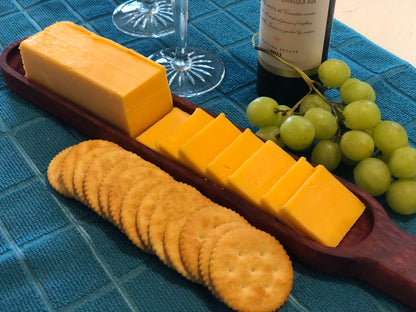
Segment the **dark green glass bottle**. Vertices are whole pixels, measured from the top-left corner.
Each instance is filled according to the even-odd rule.
[[[320,64],[327,59],[335,5],[335,0],[262,0],[260,12],[259,46],[267,49],[300,68],[313,79],[318,80],[317,71]],[[280,104],[292,106],[298,102],[308,91],[308,87],[295,71],[263,52],[258,52],[257,85],[258,96],[268,96],[273,98]]]

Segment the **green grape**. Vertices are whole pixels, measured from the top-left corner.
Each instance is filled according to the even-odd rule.
[[[376,157],[381,160],[387,164],[389,163],[391,155],[391,153],[387,153],[382,151],[378,151]]]
[[[386,200],[391,209],[398,213],[405,215],[410,215],[416,213],[416,181],[409,179],[398,179],[392,183],[386,193]]]
[[[389,160],[388,165],[392,174],[393,175],[398,178],[411,178],[416,177],[416,149],[409,146],[405,146],[397,149],[393,151]]]
[[[341,97],[346,104],[348,104],[358,100],[369,100],[375,102],[376,97],[375,92],[371,85],[363,81],[361,81],[355,78],[350,78],[342,84],[339,91]]]
[[[374,127],[370,128],[360,130],[363,131],[370,135],[371,136],[373,136],[373,133]]]
[[[322,97],[317,94],[314,93],[309,95],[303,100],[299,106],[299,113],[302,114],[306,113],[309,109],[315,107],[319,107],[324,109],[328,111],[331,111],[331,107]]]
[[[388,153],[392,153],[396,149],[400,147],[406,146],[408,143],[408,137],[406,132],[404,128],[399,124],[395,122],[386,120],[387,121],[382,121],[375,126],[373,130],[373,136],[374,142],[377,148],[384,152]]]
[[[280,131],[279,127],[275,126],[268,126],[266,127],[260,128],[256,133],[259,137],[265,140],[270,140],[274,142],[280,146],[280,147],[284,147],[285,145],[284,141],[283,140],[280,136]]]
[[[356,130],[351,130],[344,133],[341,138],[340,143],[340,147],[343,154],[348,158],[354,161],[358,161],[362,160],[371,156],[374,150],[374,144],[373,140],[370,135],[362,131]]]
[[[314,147],[311,154],[311,162],[314,166],[320,164],[326,167],[327,170],[331,172],[337,168],[341,161],[342,155],[339,144],[330,140],[320,140]]]
[[[248,104],[246,112],[248,120],[251,124],[260,127],[264,127],[269,125],[273,125],[276,121],[277,117],[276,111],[278,108],[278,103],[273,99],[269,97],[258,97]]]
[[[310,146],[314,139],[315,135],[315,130],[313,125],[310,121],[303,117],[298,115],[294,115],[288,117],[282,124],[280,128],[280,133],[281,137],[285,143],[288,147],[294,150],[303,150]]]
[[[344,82],[350,78],[351,72],[349,66],[344,62],[338,59],[328,59],[322,63],[319,67],[318,71],[318,75],[321,82],[326,86],[330,88],[339,88]]]
[[[342,157],[341,162],[346,165],[352,167],[356,166],[357,165],[359,161],[352,160],[346,156],[344,155],[346,154],[342,154]]]
[[[364,190],[373,196],[377,196],[381,195],[386,192],[389,187],[391,183],[391,175],[388,166],[381,160],[377,158],[370,157],[362,160],[356,165],[353,171],[354,179],[356,185]]]
[[[374,102],[367,100],[359,100],[351,103],[346,106],[343,111],[344,121],[345,126],[350,129],[357,130],[363,130],[370,129],[376,125],[381,121],[381,113],[378,107]]]
[[[277,114],[276,120],[274,124],[275,126],[280,127],[284,120],[285,120],[290,116],[292,115],[291,109],[289,106],[283,105],[279,105],[278,109],[279,109],[278,113]]]
[[[325,110],[321,108],[316,107],[310,109],[305,113],[304,117],[310,121],[311,121],[314,126],[315,130],[315,138],[320,139],[329,139],[333,137],[336,133],[338,129],[338,123],[335,117],[332,113]]]

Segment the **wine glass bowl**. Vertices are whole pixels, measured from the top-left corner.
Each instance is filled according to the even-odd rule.
[[[165,67],[170,88],[172,93],[182,97],[191,97],[205,93],[213,89],[219,85],[223,79],[225,72],[224,64],[219,57],[215,54],[199,48],[191,47],[187,47],[187,42],[186,38],[187,32],[188,8],[188,0],[172,0],[173,17],[175,24],[175,34],[177,43],[177,47],[172,47],[161,50],[151,55],[149,58]]]
[[[122,32],[132,36],[146,38],[163,36],[174,32],[174,24],[172,6],[170,2],[166,0],[161,0],[157,1],[153,0],[129,0],[118,6],[114,11],[112,16],[113,24]]]

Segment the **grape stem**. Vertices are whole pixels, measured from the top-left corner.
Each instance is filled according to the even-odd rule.
[[[252,40],[252,44],[255,49],[271,56],[292,69],[299,74],[299,75],[305,82],[309,86],[309,91],[292,107],[291,112],[294,113],[294,112],[305,98],[311,94],[313,90],[326,102],[330,105],[335,114],[335,110],[342,111],[322,94],[318,87],[322,88],[323,87],[319,82],[312,79],[301,69],[295,65],[287,61],[281,57],[277,55],[270,50],[257,46],[255,42],[255,38],[260,34],[258,32],[253,35]]]

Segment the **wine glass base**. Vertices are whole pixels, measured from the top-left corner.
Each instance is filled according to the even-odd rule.
[[[162,65],[166,68],[166,72],[171,92],[182,97],[190,97],[200,95],[213,89],[219,85],[223,79],[225,72],[224,64],[218,56],[214,54],[201,49],[191,47],[184,50],[187,56],[186,60],[182,61],[175,59],[176,48],[167,48],[153,54],[148,58]]]
[[[160,37],[174,32],[174,25],[172,7],[171,3],[167,1],[155,1],[151,4],[146,3],[144,0],[131,0],[122,4],[115,9],[112,16],[113,24],[122,32],[135,37]]]

